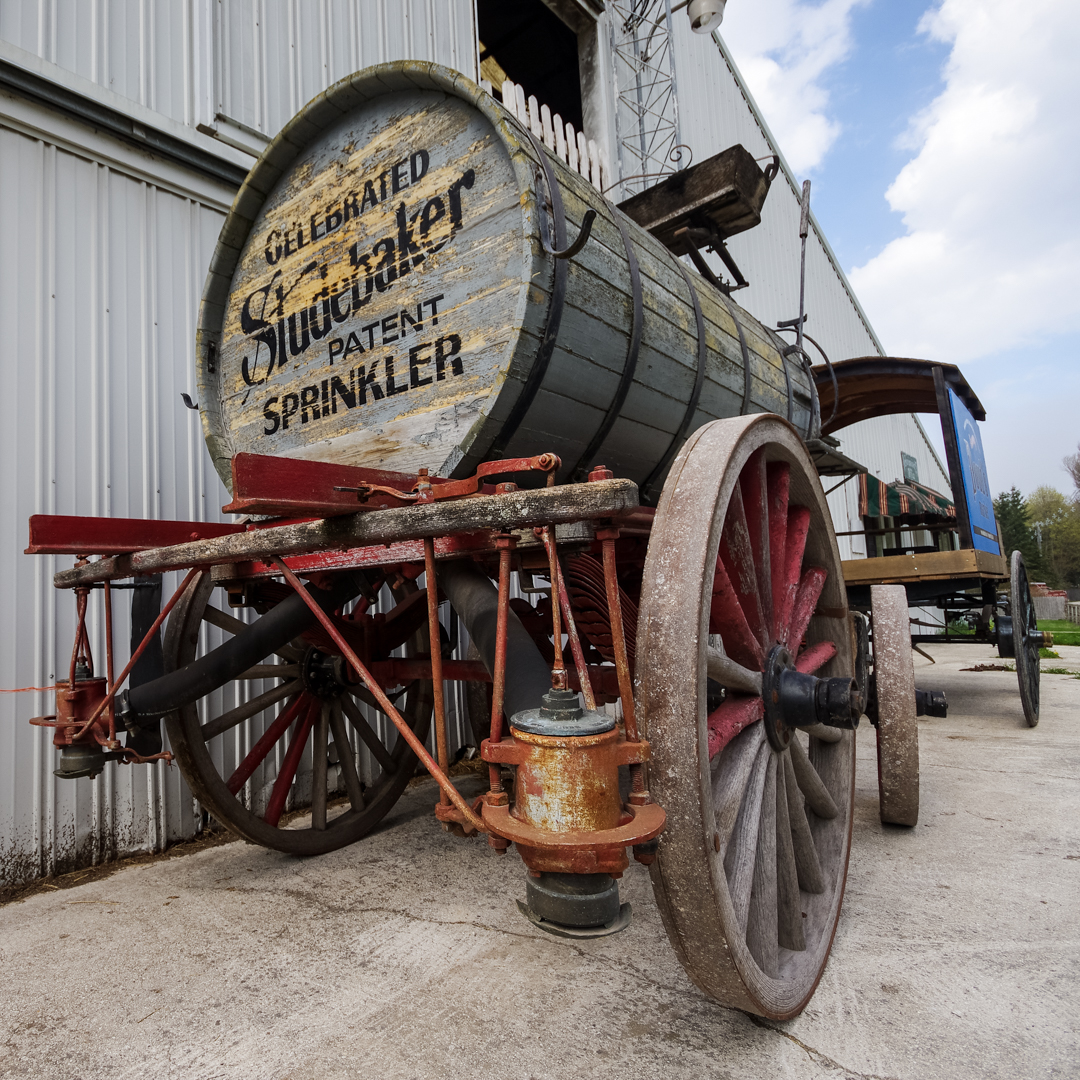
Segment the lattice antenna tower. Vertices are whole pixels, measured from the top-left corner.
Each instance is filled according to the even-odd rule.
[[[611,40],[616,96],[616,136],[618,147],[618,173],[624,198],[655,183],[681,166],[680,134],[673,49],[671,0],[609,0]]]

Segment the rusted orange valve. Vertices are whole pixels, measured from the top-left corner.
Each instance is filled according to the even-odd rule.
[[[619,789],[619,765],[643,764],[650,754],[647,741],[628,742],[610,715],[581,709],[572,690],[551,689],[541,708],[516,714],[510,721],[510,737],[495,743],[485,739],[481,750],[485,762],[517,765],[514,807],[486,801],[482,813],[491,830],[514,842],[530,872],[528,916],[548,931],[584,936],[620,930],[617,879],[629,864],[625,847],[644,844],[657,836],[665,824],[664,810],[652,802],[622,804]]]

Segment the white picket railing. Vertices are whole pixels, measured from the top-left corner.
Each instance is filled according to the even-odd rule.
[[[539,104],[534,94],[526,99],[523,87],[507,79],[502,86],[503,105],[541,141],[573,170],[577,172],[601,192],[610,184],[610,169],[603,153],[591,139],[587,139],[582,132],[576,132],[571,122],[564,122],[559,114],[552,114],[547,104]],[[492,84],[482,79],[480,84],[488,93],[492,93]]]

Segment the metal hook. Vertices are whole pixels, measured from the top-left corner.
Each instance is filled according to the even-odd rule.
[[[588,209],[584,216],[581,229],[575,241],[569,246],[561,251],[554,248],[549,244],[546,238],[542,237],[543,248],[548,254],[558,259],[570,259],[582,250],[590,237],[593,224],[597,216],[597,211],[593,209]]]
[[[193,403],[189,395],[185,392],[181,392],[181,397],[186,407],[191,410],[198,411],[199,407],[198,403]]]

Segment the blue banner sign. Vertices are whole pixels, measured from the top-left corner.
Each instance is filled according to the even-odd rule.
[[[960,459],[962,491],[971,528],[973,547],[999,556],[998,530],[988,481],[981,435],[977,423],[971,413],[953,390],[949,387],[948,394],[952,424]],[[954,477],[954,497],[960,496]]]

